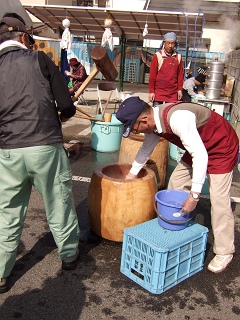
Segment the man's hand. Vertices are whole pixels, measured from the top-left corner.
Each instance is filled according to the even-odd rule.
[[[182,91],[180,89],[178,92],[178,100],[181,100],[182,98]]]
[[[192,195],[190,194],[188,198],[184,201],[183,206],[183,207],[180,212],[182,216],[186,215],[191,212],[195,209],[199,200],[200,199],[193,199]]]
[[[153,102],[155,99],[155,94],[154,93],[150,93],[148,97],[149,101],[149,102]]]
[[[137,178],[137,176],[129,172],[125,177],[126,180],[135,179]]]
[[[70,72],[66,70],[65,73],[68,77],[69,76],[72,74]]]

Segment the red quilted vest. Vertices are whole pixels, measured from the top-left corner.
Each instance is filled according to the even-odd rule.
[[[209,119],[205,125],[198,129],[199,134],[208,153],[208,165],[207,172],[213,174],[222,174],[226,173],[231,172],[238,161],[239,144],[239,140],[234,130],[228,122],[222,116],[215,112],[211,110],[211,114]],[[178,136],[173,133],[167,121],[167,115],[170,109],[176,105],[180,103],[177,102],[167,106],[163,111],[162,117],[166,130],[166,132],[161,133],[160,136],[173,143],[179,147],[185,150]],[[182,158],[183,161],[192,166],[192,158],[190,154],[186,151]]]

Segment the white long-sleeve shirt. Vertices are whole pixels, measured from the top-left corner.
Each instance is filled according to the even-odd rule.
[[[192,185],[191,190],[200,193],[205,180],[207,168],[208,160],[208,155],[204,145],[198,132],[196,126],[196,118],[194,113],[190,111],[186,110],[177,110],[171,115],[170,122],[170,126],[173,133],[177,135],[180,139],[183,145],[190,154],[192,156],[193,168]],[[153,133],[145,134],[143,143],[137,154],[137,155],[130,171],[131,174],[137,175],[138,173],[147,161],[160,139],[160,137]],[[159,114],[159,107],[153,108],[154,112],[154,118],[158,134],[162,132],[162,128],[160,123]]]
[[[184,81],[183,88],[184,89],[187,91],[190,96],[195,96],[198,94],[194,91],[197,86],[196,86],[195,82],[195,78],[193,77],[190,78]]]

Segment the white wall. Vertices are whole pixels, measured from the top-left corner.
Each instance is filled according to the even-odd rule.
[[[22,4],[28,5],[30,4],[41,5],[61,5],[72,6],[72,0],[19,0],[23,3]],[[7,1],[12,1],[10,0],[4,0]]]
[[[142,10],[144,6],[146,1],[144,0],[112,0],[112,8],[122,10],[132,10],[137,11]]]
[[[38,1],[34,0],[20,0],[23,5],[35,4],[35,5],[39,4],[37,5],[44,5],[46,4],[46,0],[36,0]]]

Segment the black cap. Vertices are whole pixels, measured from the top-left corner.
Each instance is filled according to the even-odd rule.
[[[28,34],[29,40],[31,44],[34,44],[35,42],[31,35],[29,33],[26,27],[19,19],[11,17],[5,17],[1,20],[0,21],[0,26],[5,24],[5,28],[1,28],[0,33],[1,34],[3,34],[7,32],[14,32],[12,31],[18,32],[22,32]]]
[[[205,77],[207,77],[203,74],[199,74],[195,77],[195,81],[196,80],[201,83],[205,82]]]
[[[138,97],[130,97],[125,100],[122,103],[119,107],[119,108],[116,114],[116,118],[124,124],[123,137],[127,138],[132,130],[132,127],[135,122],[140,115],[142,113],[145,102]]]

